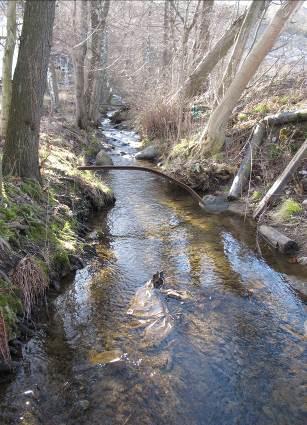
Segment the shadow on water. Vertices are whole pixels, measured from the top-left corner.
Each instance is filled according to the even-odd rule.
[[[102,266],[90,265],[77,272],[73,280],[52,303],[47,328],[39,331],[25,347],[25,360],[15,377],[0,394],[0,424],[82,425],[135,424],[273,425],[305,424],[304,397],[304,304],[291,288],[289,276],[298,271],[268,251],[263,257],[257,254],[253,227],[233,217],[207,215],[183,192],[153,176],[132,172],[109,172],[106,176],[116,195],[117,203],[107,216],[94,217],[93,227],[106,235],[97,248]],[[156,270],[165,270],[168,287],[189,292],[191,298],[184,302],[172,299],[167,300],[168,309],[174,321],[173,330],[161,341],[158,337],[149,342],[143,338],[142,330],[127,311],[136,290],[146,282]],[[105,120],[104,130],[114,147],[114,164],[130,164],[139,139],[133,132],[115,130]],[[298,274],[295,279],[305,279]]]

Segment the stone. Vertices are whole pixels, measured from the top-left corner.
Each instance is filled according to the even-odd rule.
[[[306,209],[307,209],[307,199],[305,199],[302,203],[303,208]]]
[[[229,203],[225,198],[224,196],[205,195],[202,199],[203,201],[201,207],[207,211],[211,213],[217,213],[227,211],[228,207],[229,207]]]
[[[156,159],[159,155],[160,154],[158,149],[156,146],[152,145],[150,145],[135,155],[135,159],[140,160],[147,160],[152,161]]]
[[[95,165],[100,166],[104,166],[113,165],[113,162],[111,158],[104,150],[100,150],[96,156],[95,163]]]
[[[297,263],[302,265],[307,266],[307,257],[300,257],[297,259]]]
[[[78,401],[77,405],[80,409],[85,410],[87,410],[89,408],[90,404],[88,400],[81,400],[79,401]]]

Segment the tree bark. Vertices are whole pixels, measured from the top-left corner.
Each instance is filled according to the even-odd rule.
[[[218,98],[222,97],[225,92],[228,88],[235,75],[239,68],[248,39],[257,21],[261,15],[265,7],[265,0],[253,0],[251,3],[240,30],[236,40],[232,54],[218,91]]]
[[[72,58],[74,70],[75,87],[76,109],[76,123],[79,128],[84,129],[88,129],[88,117],[86,105],[85,90],[85,61],[87,49],[87,42],[86,38],[88,25],[87,19],[88,15],[88,6],[87,1],[83,0],[80,2],[74,2],[73,21],[74,32],[76,35],[77,43],[72,50]]]
[[[211,14],[214,4],[214,0],[202,0],[202,6],[200,15],[200,21],[198,35],[194,48],[194,52],[195,64],[197,65],[200,61],[203,56],[207,51],[209,46],[210,38],[210,33],[209,31]]]
[[[48,79],[48,87],[51,99],[51,102],[52,112],[57,112],[59,109],[59,99],[58,86],[56,72],[54,64],[52,57],[50,58],[47,81]]]
[[[292,255],[297,252],[299,248],[297,243],[270,226],[264,225],[260,225],[258,229],[262,237],[274,248],[280,252],[286,255]]]
[[[106,25],[106,21],[110,5],[110,0],[105,0],[103,4],[101,0],[91,0],[91,28],[93,33],[91,41],[91,46],[92,54],[88,76],[88,83],[86,95],[87,100],[88,114],[89,121],[95,124],[99,117],[99,107],[101,96],[101,92],[103,84],[102,80],[105,76],[104,69],[105,64],[103,63],[102,52],[103,44]]]
[[[202,150],[204,155],[209,154],[218,154],[221,150],[224,144],[226,126],[233,109],[237,103],[247,84],[256,72],[263,59],[273,46],[284,26],[295,10],[303,4],[303,0],[287,0],[278,10],[270,23],[244,62],[240,70],[236,75],[220,103],[211,114],[208,124],[201,137],[200,141],[203,145]]]
[[[40,124],[43,102],[43,98],[46,87],[47,70],[52,40],[52,34],[55,11],[55,0],[43,1],[28,0],[25,5],[24,17],[19,52],[12,87],[12,97],[8,122],[7,135],[4,147],[3,162],[3,174],[35,179],[41,181],[39,165],[39,140]]]
[[[12,66],[15,47],[16,41],[16,31],[17,27],[16,20],[16,0],[10,0],[7,5],[7,18],[6,29],[7,33],[4,52],[2,69],[2,99],[1,122],[1,136],[5,138],[7,127],[7,125],[12,94]]]
[[[235,38],[244,18],[244,15],[241,15],[232,25],[213,47],[204,58],[203,58],[195,69],[190,75],[183,85],[182,90],[184,98],[190,98],[197,94],[201,89],[202,84],[204,83],[206,79],[217,64],[227,53],[234,42]]]

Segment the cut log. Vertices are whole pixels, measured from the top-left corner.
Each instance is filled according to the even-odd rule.
[[[265,131],[265,125],[261,122],[254,127],[253,135],[248,147],[247,151],[242,161],[239,169],[234,179],[231,187],[228,194],[228,200],[234,200],[240,198],[247,182],[250,176],[252,165],[253,159],[255,156],[257,149],[262,143]]]
[[[258,228],[260,234],[272,247],[276,249],[280,252],[286,255],[292,255],[297,252],[299,248],[297,243],[270,226],[264,225],[260,225]]]
[[[289,123],[294,122],[299,122],[306,121],[307,119],[307,109],[302,109],[300,110],[287,112],[283,112],[272,115],[267,116],[262,120],[268,125],[280,125]]]
[[[227,197],[230,200],[234,200],[240,198],[245,188],[247,182],[249,178],[253,160],[257,151],[257,149],[263,142],[265,131],[267,126],[279,125],[296,122],[301,122],[307,120],[307,109],[297,110],[298,111],[283,112],[273,115],[269,115],[259,122],[254,129],[253,135],[239,169],[235,177]]]
[[[306,140],[289,163],[283,172],[277,179],[260,202],[253,215],[253,218],[256,219],[261,213],[267,205],[271,202],[272,198],[276,199],[279,196],[293,174],[296,170],[300,164],[302,160],[304,160],[307,156],[307,140]]]

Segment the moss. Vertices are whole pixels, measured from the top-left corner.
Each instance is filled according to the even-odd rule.
[[[238,120],[242,122],[245,121],[249,120],[248,119],[248,115],[244,113],[240,113],[239,115],[238,113]]]
[[[101,150],[101,144],[100,140],[96,137],[97,136],[93,134],[89,137],[89,141],[85,148],[85,155],[88,157],[95,157],[100,150]]]
[[[274,218],[278,221],[286,221],[290,220],[298,214],[302,212],[303,211],[303,207],[296,201],[290,198],[285,200],[284,200],[278,208],[273,214],[273,218]]]
[[[186,139],[182,139],[179,143],[173,146],[170,153],[170,158],[181,157],[188,157],[190,153],[190,151],[193,147],[195,145],[195,141]]]
[[[266,114],[270,111],[270,110],[269,106],[265,103],[261,103],[257,104],[253,109],[253,112],[257,113]]]
[[[17,314],[22,314],[22,304],[20,299],[16,288],[13,288],[12,284],[1,279],[0,280],[0,309],[3,313],[4,319],[8,329],[9,334],[9,338],[14,337],[14,326],[16,322]]]
[[[251,199],[254,203],[255,202],[259,201],[262,197],[262,192],[258,191],[253,191],[252,196],[251,194]]]

